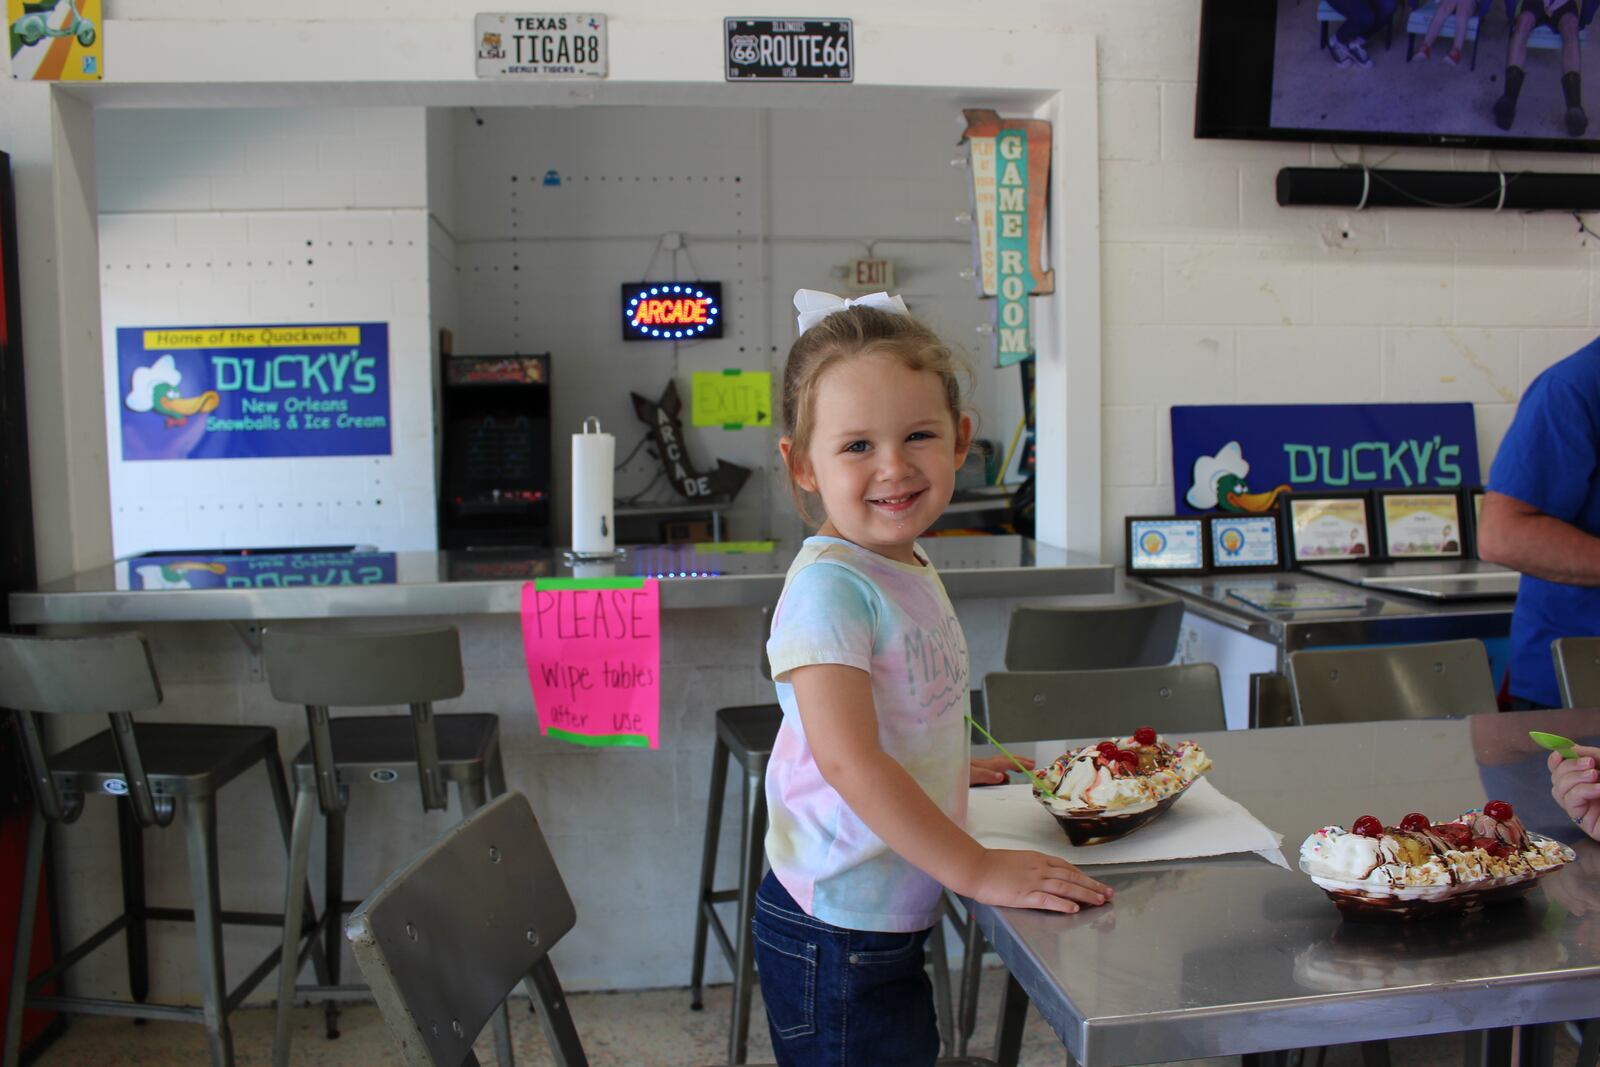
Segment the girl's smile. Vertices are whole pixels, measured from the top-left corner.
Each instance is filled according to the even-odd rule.
[[[827,519],[818,532],[841,537],[899,562],[917,563],[911,545],[941,515],[953,492],[955,471],[965,457],[971,434],[971,418],[953,419],[941,378],[933,372],[913,369],[893,355],[874,353],[835,364],[818,379],[814,400],[814,428],[806,456],[790,457],[788,438],[780,443],[801,488],[820,495]]]

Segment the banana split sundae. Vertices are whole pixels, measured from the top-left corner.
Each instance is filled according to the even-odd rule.
[[[1074,845],[1081,846],[1114,840],[1143,826],[1169,808],[1188,787],[1213,765],[1202,748],[1192,740],[1169,745],[1150,727],[1141,727],[1130,737],[1103,741],[1065,754],[1045,770],[1036,772],[1035,797],[1051,812]]]
[[[1447,822],[1433,823],[1424,813],[1408,813],[1397,826],[1386,826],[1375,816],[1363,815],[1348,828],[1327,825],[1309,836],[1300,848],[1300,866],[1348,914],[1377,910],[1421,915],[1444,906],[1452,910],[1479,906],[1491,899],[1521,894],[1535,878],[1576,858],[1573,851],[1555,840],[1527,831],[1509,803],[1496,800]]]
[[[1213,765],[1199,744],[1185,740],[1174,746],[1161,739],[1152,727],[1140,727],[1131,737],[1104,741],[1062,755],[1046,771],[1038,772],[1041,801],[1054,812],[1069,814],[1130,811],[1148,807],[1181,792]]]

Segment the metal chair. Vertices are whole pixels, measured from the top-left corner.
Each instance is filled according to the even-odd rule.
[[[1336,650],[1300,650],[1288,655],[1288,671],[1297,721],[1300,725],[1426,718],[1497,712],[1496,695],[1484,646],[1478,641],[1468,639],[1424,644],[1383,646]]]
[[[1288,726],[1294,724],[1294,712],[1288,679],[1279,672],[1257,672],[1249,674],[1248,685],[1248,727],[1252,729]]]
[[[525,796],[515,792],[502,795],[460,822],[384,882],[351,915],[344,929],[358,963],[399,1046],[399,1061],[407,1067],[476,1067],[473,1041],[520,980],[532,1000],[556,1067],[583,1067],[588,1063],[549,953],[576,924],[575,907]],[[940,1061],[981,1067],[985,1060]]]
[[[1219,671],[1212,663],[1107,670],[998,672],[984,676],[984,690],[990,731],[1001,743],[1020,743],[1067,738],[1125,736],[1146,724],[1164,733],[1185,733],[1226,729],[1226,723]],[[985,945],[976,923],[957,918],[947,896],[946,906],[953,923],[962,931],[964,947],[955,1048],[958,1054],[965,1052],[975,1028],[978,984]]]
[[[697,905],[691,979],[691,1010],[703,1010],[702,990],[706,959],[708,931],[712,932],[734,975],[734,985],[729,1044],[729,1064],[743,1064],[746,1058],[752,993],[755,977],[754,947],[750,924],[754,913],[754,898],[762,877],[767,814],[764,783],[767,766],[783,717],[778,704],[724,707],[715,712],[716,731]],[[730,759],[736,759],[743,774],[739,878],[737,888],[717,889],[714,885],[724,797]],[[717,914],[715,904],[736,901],[735,942]]]
[[[1088,670],[1165,665],[1173,660],[1184,610],[1182,600],[1162,597],[1133,603],[1066,607],[1018,607],[1013,610],[1008,628],[1004,661],[1007,671],[1049,671]]]
[[[1139,726],[1151,726],[1164,733],[1223,730],[1226,726],[1219,671],[1213,663],[1191,664],[1111,670],[999,672],[986,675],[984,684],[992,734],[1002,742],[1130,735]]]
[[[1600,707],[1600,637],[1564,637],[1552,641],[1552,653],[1555,673],[1563,704],[1567,707]]]
[[[145,639],[134,632],[87,637],[59,638],[0,635],[0,705],[14,710],[36,804],[29,831],[3,1045],[5,1067],[18,1064],[23,1007],[194,1022],[205,1026],[212,1062],[220,1067],[234,1063],[229,1015],[279,961],[280,952],[272,951],[230,992],[226,985],[222,941],[223,923],[278,927],[287,921],[284,914],[224,911],[220,902],[215,795],[219,789],[256,765],[265,767],[287,851],[290,833],[289,801],[274,728],[194,723],[134,723],[131,714],[161,705],[162,695]],[[90,794],[103,794],[118,802],[124,912],[30,981],[27,972],[48,825],[75,822]],[[149,986],[146,923],[152,920],[194,922],[203,1007],[145,1004]],[[187,844],[193,909],[150,906],[144,897],[143,831],[171,826],[181,807]],[[95,998],[36,995],[65,971],[121,931],[126,937],[131,1002]],[[111,728],[47,757],[34,714],[108,714]],[[288,894],[297,915],[309,899],[303,874],[288,880]],[[323,973],[320,948],[311,952],[319,974]],[[286,928],[301,933],[298,918]]]
[[[296,790],[292,825],[290,885],[304,880],[309,863],[314,818],[319,809],[326,820],[324,912],[316,927],[326,940],[328,976],[316,986],[295,986],[304,950],[298,951],[290,931],[299,929],[300,918],[292,900],[285,925],[274,1041],[274,1067],[285,1067],[288,1058],[290,1012],[297,992],[324,997],[327,1035],[338,1037],[336,997],[361,992],[361,987],[339,986],[340,919],[350,906],[343,898],[343,852],[350,783],[358,780],[386,784],[413,779],[419,784],[423,811],[447,809],[449,782],[454,782],[463,816],[506,790],[495,714],[433,714],[433,702],[460,696],[464,686],[458,634],[454,627],[395,633],[320,632],[272,627],[263,635],[263,654],[272,693],[279,701],[305,705],[310,739],[290,763]],[[330,706],[369,707],[410,705],[410,715],[330,717]],[[513,1064],[508,1015],[503,1010],[493,1020],[501,1067]]]
[[[588,1064],[548,952],[576,925],[575,907],[524,795],[506,792],[467,817],[387,879],[350,916],[344,932],[387,1024],[397,1039],[400,1062],[410,1067],[478,1067],[471,1046],[487,1021],[504,1019],[504,1001],[521,980],[535,1006],[556,1065],[571,1067]]]

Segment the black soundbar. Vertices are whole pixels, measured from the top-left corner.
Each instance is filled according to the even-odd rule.
[[[1279,170],[1275,187],[1279,206],[1398,207],[1426,207],[1456,209],[1475,209],[1587,211],[1600,210],[1600,175],[1569,173],[1391,170],[1353,166],[1334,168],[1287,167]]]

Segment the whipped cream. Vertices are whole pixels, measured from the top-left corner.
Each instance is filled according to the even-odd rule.
[[[1196,742],[1184,741],[1172,746],[1158,736],[1154,745],[1139,745],[1134,737],[1111,739],[1118,749],[1139,755],[1138,768],[1103,756],[1098,745],[1089,745],[1063,755],[1039,776],[1039,784],[1048,795],[1038,798],[1053,810],[1063,814],[1084,814],[1104,812],[1129,813],[1142,810],[1182,791],[1213,764]]]
[[[1571,861],[1576,855],[1560,842],[1527,832],[1515,817],[1498,821],[1475,809],[1448,823],[1411,831],[1386,826],[1380,836],[1362,836],[1340,826],[1324,826],[1306,838],[1300,849],[1300,866],[1311,876],[1382,891],[1406,888],[1464,886],[1472,883],[1518,878]]]

